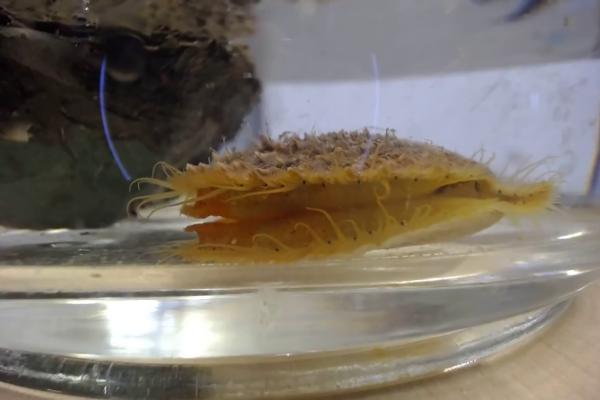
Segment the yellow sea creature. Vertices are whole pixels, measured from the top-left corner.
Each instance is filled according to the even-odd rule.
[[[187,226],[186,231],[197,233],[197,240],[182,245],[174,250],[174,254],[190,261],[213,262],[289,262],[302,259],[346,255],[369,250],[470,234],[492,225],[504,216],[530,215],[551,208],[554,195],[554,185],[551,179],[527,183],[523,179],[541,163],[536,163],[524,168],[511,179],[499,180],[484,163],[466,158],[433,145],[400,139],[392,134],[373,134],[366,132],[342,132],[314,135],[283,134],[276,140],[264,136],[253,148],[214,155],[208,164],[189,165],[182,171],[161,162],[166,179],[142,178],[137,181],[158,185],[168,191],[134,199],[142,201],[140,205],[181,197],[182,214],[196,218],[219,217],[215,220]]]

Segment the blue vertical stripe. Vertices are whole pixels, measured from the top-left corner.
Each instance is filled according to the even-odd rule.
[[[124,179],[131,182],[131,177],[123,163],[118,153],[112,140],[112,136],[110,130],[107,117],[105,97],[106,75],[107,58],[105,56],[101,64],[99,88],[99,103],[104,135],[108,146],[113,158],[115,161]]]

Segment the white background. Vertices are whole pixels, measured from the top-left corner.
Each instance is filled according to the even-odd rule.
[[[558,156],[546,169],[559,170],[564,180],[561,187],[566,194],[584,194],[589,192],[599,144],[600,88],[600,60],[590,58],[590,50],[600,38],[600,0],[566,0],[555,2],[517,24],[497,24],[497,17],[511,10],[518,0],[488,1],[484,7],[468,0],[264,0],[258,13],[259,27],[252,49],[264,90],[262,102],[245,128],[248,133],[266,132],[275,136],[285,131],[318,132],[374,127],[382,131],[392,127],[399,136],[430,141],[469,156],[481,148],[497,156],[493,167],[500,170],[506,165],[515,169],[548,156]],[[236,145],[243,146],[245,136]]]

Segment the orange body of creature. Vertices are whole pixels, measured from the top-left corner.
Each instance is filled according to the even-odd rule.
[[[187,167],[183,172],[162,163],[167,179],[143,178],[139,180],[166,188],[166,192],[143,197],[143,203],[182,197],[182,214],[196,218],[219,217],[211,222],[201,222],[188,227],[187,231],[196,233],[198,239],[177,248],[174,252],[186,260],[208,262],[288,262],[301,259],[350,254],[376,248],[383,248],[469,234],[490,226],[505,215],[516,216],[535,213],[551,207],[555,188],[551,180],[523,183],[524,176],[536,168],[536,163],[522,170],[519,184],[516,178],[502,182],[483,163],[468,159],[433,145],[403,140],[391,134],[379,135],[365,132],[340,132],[300,137],[293,134],[284,134],[277,140],[263,138],[255,147],[245,151],[214,155],[210,163]]]

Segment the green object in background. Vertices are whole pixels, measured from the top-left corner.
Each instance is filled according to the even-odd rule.
[[[34,142],[19,142],[0,140],[0,225],[24,228],[41,229],[49,227],[80,228],[92,228],[106,226],[126,216],[126,204],[131,195],[129,191],[129,183],[123,179],[102,137],[79,128],[79,131],[69,136],[63,145],[50,145]],[[143,145],[136,141],[116,142],[124,162],[134,177],[148,174],[158,156],[152,153]]]

